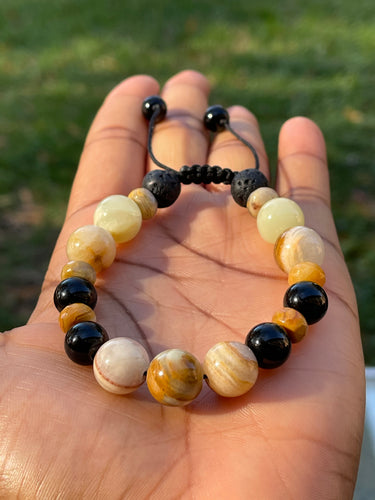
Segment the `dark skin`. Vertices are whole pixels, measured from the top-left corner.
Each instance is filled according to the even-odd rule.
[[[217,397],[206,385],[194,403],[182,408],[164,407],[152,399],[145,386],[129,396],[114,396],[97,386],[90,368],[75,365],[66,357],[52,297],[66,259],[65,244],[72,231],[91,222],[97,202],[111,194],[127,194],[141,184],[144,173],[153,166],[146,158],[147,124],[140,111],[144,97],[160,92],[157,82],[148,76],[136,76],[123,81],[105,100],[90,129],[73,186],[67,216],[54,250],[37,307],[27,325],[1,335],[0,422],[0,447],[2,456],[0,491],[1,498],[123,498],[188,499],[192,498],[351,499],[358,466],[363,428],[364,402],[364,369],[355,296],[336,233],[330,207],[330,193],[324,141],[318,126],[306,118],[294,118],[285,123],[280,132],[276,191],[298,202],[305,214],[306,225],[318,231],[326,245],[325,264],[329,310],[320,322],[310,327],[304,341],[293,346],[291,357],[281,368],[261,371],[255,387],[243,397],[228,399]],[[119,246],[115,263],[98,277],[97,319],[113,337],[126,336],[138,339],[152,355],[171,347],[186,349],[202,361],[209,347],[222,340],[242,341],[255,324],[269,320],[281,305],[288,281],[273,260],[273,247],[259,238],[255,220],[232,200],[228,186],[182,186],[182,194],[173,206],[159,211],[154,219],[146,222],[133,242]],[[153,143],[156,157],[177,170],[182,164],[207,163],[239,170],[251,167],[254,161],[250,151],[226,131],[217,135],[211,144],[201,122],[208,104],[209,84],[198,72],[186,71],[172,77],[160,91],[168,106],[168,119],[157,125]],[[268,176],[267,158],[255,117],[247,110],[238,106],[229,109],[232,126],[252,143],[259,153],[262,171]]]

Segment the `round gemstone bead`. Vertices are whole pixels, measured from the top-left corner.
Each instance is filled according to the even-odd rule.
[[[231,193],[236,203],[243,207],[246,207],[248,198],[252,192],[259,188],[268,186],[268,181],[264,174],[260,170],[254,169],[247,169],[236,173],[232,181],[231,186]]]
[[[286,292],[284,298],[284,306],[295,309],[301,313],[305,318],[308,324],[310,325],[319,321],[325,314],[328,308],[328,298],[323,288],[315,283],[307,281],[304,281],[293,284]]]
[[[221,342],[213,346],[207,353],[203,365],[204,372],[207,378],[206,380],[210,388],[218,394],[225,397],[236,397],[244,394],[252,388],[256,381],[258,374],[258,364],[255,356],[251,350],[245,345],[240,342]]]
[[[97,301],[97,294],[94,286],[88,281],[82,278],[74,277],[63,280],[56,288],[54,294],[54,304],[59,312],[67,306],[74,303],[80,303],[88,305],[92,309],[94,309]]]
[[[278,237],[285,231],[291,227],[296,226],[300,226],[304,224],[304,215],[300,207],[292,200],[280,197],[272,199],[264,204],[259,211],[257,218],[257,225],[260,236],[266,241],[270,243],[275,243]]]
[[[267,323],[262,323],[254,327],[247,335],[245,343],[253,352],[257,358],[258,364],[261,368],[269,369],[278,367],[286,361],[290,353],[291,347],[291,343],[284,329],[279,325],[269,322]]]
[[[188,404],[198,396],[202,388],[203,374],[203,370],[198,360],[191,354],[185,351],[177,349],[169,349],[156,356],[151,362],[147,371],[147,385],[152,396],[160,403],[170,406],[182,406]]]
[[[102,326],[95,322],[82,322],[73,326],[66,334],[64,347],[66,353],[71,360],[78,364],[85,365],[91,365],[97,351],[108,339],[108,334]]]
[[[160,96],[154,95],[148,97],[143,101],[142,110],[143,116],[148,120],[150,120],[154,113],[159,112],[156,118],[155,123],[162,121],[165,117],[167,112],[167,107],[165,102]]]
[[[129,241],[134,238],[141,228],[142,222],[142,214],[136,202],[126,196],[120,195],[111,195],[103,200],[99,203],[94,214],[94,224],[107,230],[112,236],[116,243],[123,243]]]
[[[179,179],[178,172],[170,170],[154,170],[147,173],[142,182],[142,187],[150,191],[154,196],[157,201],[158,208],[164,208],[173,204],[177,199],[181,190],[181,184]]]
[[[228,112],[225,108],[220,105],[213,105],[208,108],[205,113],[204,118],[204,124],[207,129],[213,132],[220,132],[226,129],[225,125],[229,123],[229,116]]]
[[[80,277],[85,279],[89,281],[93,284],[95,284],[96,278],[96,273],[94,269],[91,265],[86,262],[82,261],[70,261],[62,267],[61,278],[63,280],[70,277]]]
[[[116,244],[111,234],[101,227],[94,225],[87,225],[79,228],[71,234],[67,243],[67,255],[70,260],[81,260],[90,264],[95,270],[98,273],[112,264],[116,255]]]
[[[302,262],[292,267],[288,275],[288,281],[289,285],[302,281],[310,281],[319,284],[320,286],[324,286],[326,279],[325,274],[322,268],[317,264],[313,262]]]
[[[65,333],[74,325],[81,322],[90,321],[96,321],[96,315],[94,311],[88,305],[81,303],[75,303],[67,306],[60,312],[59,319],[59,323],[61,328]]]
[[[308,325],[306,320],[302,314],[296,310],[291,308],[282,308],[274,313],[271,321],[283,327],[292,343],[297,343],[301,341],[305,335],[307,331]]]
[[[158,207],[156,199],[152,193],[148,189],[142,188],[137,188],[129,193],[129,198],[133,200],[138,206],[141,212],[143,220],[151,219],[156,213]]]
[[[94,374],[97,381],[104,389],[112,393],[119,394],[126,394],[135,391],[145,381],[146,373],[149,363],[149,357],[146,351],[142,345],[132,339],[123,337],[119,337],[110,340],[102,345],[95,356],[93,366]]]
[[[324,259],[325,250],[323,241],[317,232],[310,228],[303,226],[296,226],[287,230],[280,235],[275,244],[274,251],[274,256],[277,264],[284,272],[289,273],[293,266],[302,262],[309,261],[321,265]]]
[[[252,192],[248,198],[246,205],[249,212],[253,217],[257,217],[260,209],[264,204],[272,199],[277,198],[278,196],[277,192],[273,189],[269,187],[260,187]]]

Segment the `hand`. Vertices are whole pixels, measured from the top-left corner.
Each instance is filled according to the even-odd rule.
[[[287,121],[280,132],[277,192],[298,202],[304,211],[307,226],[317,230],[326,243],[325,267],[329,312],[320,322],[310,327],[303,342],[293,345],[291,356],[283,366],[274,370],[262,370],[254,388],[241,398],[223,399],[205,386],[196,401],[183,408],[163,407],[151,398],[145,385],[130,396],[115,396],[102,390],[94,380],[91,368],[74,365],[66,356],[52,297],[66,259],[65,244],[72,230],[91,223],[96,204],[109,194],[126,194],[140,185],[147,170],[153,166],[146,159],[147,124],[141,114],[142,99],[159,91],[156,81],[144,75],[126,79],[106,98],[89,132],[71,194],[66,220],[56,245],[37,306],[27,325],[1,335],[0,365],[2,475],[0,489],[3,498],[135,498],[246,498],[269,499],[352,498],[362,438],[364,405],[364,373],[355,296],[338,241],[330,208],[329,184],[324,141],[317,125],[302,117]],[[274,263],[272,246],[259,239],[255,220],[232,200],[228,185],[188,186],[184,186],[177,202],[145,223],[135,240],[120,247],[114,265],[99,276],[97,317],[111,337],[128,336],[139,340],[154,355],[167,348],[183,348],[202,360],[208,349],[221,340],[244,340],[249,330],[258,323],[271,320],[273,312],[281,306],[288,279]],[[253,166],[252,153],[226,131],[217,135],[211,146],[202,124],[210,89],[204,76],[187,70],[170,79],[161,92],[168,106],[168,119],[157,125],[153,142],[156,158],[177,170],[184,164],[207,163],[238,170]],[[230,109],[231,125],[255,146],[260,156],[262,171],[268,176],[267,158],[255,117],[245,109],[237,106]]]

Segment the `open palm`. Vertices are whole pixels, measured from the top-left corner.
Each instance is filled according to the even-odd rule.
[[[138,186],[150,165],[146,155],[147,124],[140,112],[144,97],[158,92],[158,84],[147,76],[136,76],[125,81],[107,97],[90,130],[72,191],[67,217],[53,254],[38,304],[27,326],[1,335],[0,426],[1,471],[0,496],[6,498],[188,499],[192,498],[269,499],[352,498],[362,435],[364,397],[363,364],[355,299],[352,286],[339,246],[329,205],[329,186],[323,137],[315,125],[307,119],[295,118],[285,124],[280,135],[277,193],[295,199],[305,212],[306,225],[317,230],[326,243],[326,257],[323,266],[327,275],[326,290],[331,304],[324,319],[310,328],[304,341],[293,346],[289,361],[276,370],[262,370],[254,389],[240,398],[222,399],[205,386],[196,401],[183,408],[163,407],[152,399],[145,386],[129,396],[113,396],[96,385],[91,368],[75,365],[66,357],[52,297],[66,259],[65,244],[72,231],[91,222],[97,202],[111,194],[127,194]],[[232,200],[228,186],[184,186],[177,202],[145,223],[135,240],[119,247],[114,265],[99,276],[97,317],[111,337],[126,336],[140,340],[152,356],[167,348],[183,348],[202,360],[208,349],[223,339],[243,342],[248,331],[259,322],[270,321],[274,311],[280,308],[287,285],[286,275],[279,271],[273,259],[273,248],[259,237],[254,219]],[[188,70],[169,79],[162,92],[168,106],[168,119],[156,127],[153,147],[159,160],[177,169],[183,164],[204,163],[240,170],[253,166],[252,153],[225,131],[210,144],[201,124],[210,90],[204,76]],[[268,174],[266,157],[255,118],[241,106],[230,109],[232,126],[253,143],[261,157],[261,169]]]

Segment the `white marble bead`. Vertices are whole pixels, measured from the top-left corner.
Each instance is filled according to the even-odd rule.
[[[297,203],[290,199],[281,197],[272,199],[263,205],[258,214],[257,219],[257,225],[260,236],[266,241],[273,244],[281,234],[287,229],[294,226],[304,226],[304,215],[301,209]]]
[[[140,209],[137,204],[133,200],[126,196],[120,195],[111,195],[100,202],[97,207],[94,216],[94,224],[103,228],[110,232],[117,243],[124,243],[134,238],[141,228],[142,220],[142,214]]]
[[[100,347],[95,356],[93,366],[94,374],[97,381],[104,389],[112,393],[119,394],[126,394],[135,391],[145,380],[145,375],[150,361],[147,353],[143,346],[132,339],[123,337],[120,337],[109,340]]]
[[[212,390],[218,394],[225,397],[236,397],[244,394],[252,388],[256,381],[258,374],[258,364],[255,356],[251,350],[244,344],[233,341],[228,342],[220,342],[212,347],[207,353],[203,364],[204,372],[207,377],[206,381]]]

